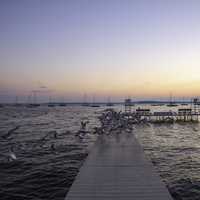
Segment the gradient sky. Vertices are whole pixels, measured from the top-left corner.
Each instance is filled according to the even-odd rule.
[[[42,97],[52,96],[58,99],[64,98],[70,101],[76,101],[81,100],[84,93],[90,96],[96,95],[96,99],[103,100],[109,96],[116,100],[128,96],[135,98],[161,98],[168,97],[170,92],[176,97],[189,96],[200,96],[200,0],[194,0],[16,0],[0,0],[0,101],[13,101],[15,95],[26,97],[33,90],[39,90]]]

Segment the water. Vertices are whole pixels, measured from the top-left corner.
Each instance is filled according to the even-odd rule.
[[[8,154],[11,146],[13,147],[18,160],[13,162],[8,162],[6,156],[0,156],[0,199],[9,200],[47,199],[63,200],[73,180],[77,173],[80,166],[87,155],[87,151],[88,149],[95,139],[95,135],[89,135],[81,140],[74,135],[80,129],[80,120],[89,120],[90,122],[88,128],[90,131],[94,127],[99,125],[99,123],[96,116],[98,116],[100,111],[96,109],[81,107],[60,107],[54,108],[42,107],[33,109],[27,108],[21,108],[7,107],[0,110],[0,136],[4,135],[10,130],[20,124],[20,128],[13,133],[8,139],[1,138],[0,143],[0,153],[4,155]],[[40,140],[48,133],[50,133],[44,142]],[[54,136],[55,130],[59,134],[55,140]]]
[[[144,148],[147,155],[152,161],[162,178],[165,182],[174,198],[178,200],[200,200],[200,156],[200,128],[199,124],[189,123],[187,124],[179,124],[157,125],[152,125],[145,127],[137,126],[134,131]]]
[[[100,126],[98,117],[106,107],[95,108],[75,106],[59,107],[48,108],[44,106],[32,109],[28,108],[14,107],[8,107],[0,108],[0,199],[7,200],[59,200],[64,199],[79,169],[87,155],[89,149],[96,139],[97,136],[92,133],[93,128]],[[135,125],[133,132],[137,137],[144,148],[147,155],[152,161],[173,196],[177,200],[200,200],[200,159],[199,155],[200,151],[200,124],[188,123],[187,124],[139,125]],[[80,127],[80,121],[85,120],[90,121],[88,128],[89,133],[84,139],[80,139],[75,136]],[[6,155],[8,154],[10,146],[12,146],[17,157],[17,161],[8,162]],[[3,137],[12,129],[19,125],[20,127],[7,138]],[[170,109],[165,107],[149,107],[152,109],[163,110]],[[122,108],[118,106],[114,108],[119,110]],[[47,135],[45,140],[40,139]],[[169,108],[173,110],[178,108]],[[55,138],[55,130],[57,134]]]

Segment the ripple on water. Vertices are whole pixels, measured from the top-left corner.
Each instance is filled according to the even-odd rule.
[[[75,177],[82,163],[87,155],[87,150],[96,138],[90,136],[83,140],[78,139],[75,137],[75,133],[80,127],[80,122],[83,117],[86,118],[92,122],[88,128],[90,132],[94,126],[98,125],[97,117],[93,110],[86,110],[80,107],[68,107],[60,109],[50,109],[46,107],[42,107],[38,109],[34,109],[7,107],[0,113],[0,118],[5,119],[0,121],[0,137],[6,133],[15,126],[20,125],[20,129],[12,133],[12,137],[0,140],[0,150],[1,154],[7,154],[11,145],[14,149],[17,159],[15,162],[8,162],[6,157],[0,156],[0,197],[6,200],[27,200],[54,199],[58,200],[61,199],[63,200]],[[54,136],[55,132],[57,136]],[[45,137],[45,139],[40,139]]]
[[[136,134],[139,140],[144,147],[145,152],[151,159],[156,168],[167,185],[174,199],[179,200],[195,200],[200,199],[200,176],[199,172],[200,168],[200,159],[199,155],[200,151],[200,147],[199,130],[199,125],[195,124],[187,123],[189,124],[182,124],[164,125],[164,124],[157,126],[146,127],[144,132],[144,127],[138,128]]]
[[[87,157],[88,149],[91,145],[95,141],[96,137],[90,134],[82,140],[75,137],[75,133],[80,129],[80,120],[90,120],[88,128],[90,132],[94,127],[99,125],[98,117],[105,108],[94,108],[73,106],[49,108],[44,106],[36,109],[6,107],[1,109],[0,118],[0,153],[6,154],[11,146],[13,146],[18,160],[8,163],[6,158],[0,156],[0,196],[4,200],[63,200],[85,158]],[[187,123],[189,124],[172,124],[136,125],[132,131],[137,137],[144,148],[146,153],[153,163],[168,187],[175,200],[200,200],[200,156],[200,128],[199,124]],[[20,127],[8,140],[1,137],[11,129],[19,125]],[[56,131],[58,137],[56,138],[50,134],[44,140],[40,140],[52,131]],[[121,106],[115,109],[120,110]]]

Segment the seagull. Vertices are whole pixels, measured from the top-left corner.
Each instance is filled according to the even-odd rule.
[[[85,121],[81,121],[81,125],[80,129],[75,135],[82,139],[84,138],[84,137],[88,132],[86,129],[86,125],[90,122],[88,121],[83,122]]]
[[[12,161],[17,160],[16,154],[14,152],[12,146],[10,150],[9,151],[8,157],[9,155],[8,160],[8,161]]]
[[[51,150],[55,151],[56,149],[54,144],[52,142],[51,146]]]
[[[49,131],[46,135],[39,140],[43,141],[47,139],[46,138],[50,136],[51,138],[51,134],[54,138],[54,139],[58,139],[58,133],[55,131],[51,131],[50,132]]]
[[[11,162],[17,160],[17,157],[13,150],[13,148],[12,146],[9,150],[9,152],[4,154],[1,153],[0,155],[6,158],[7,158],[8,162]]]
[[[86,122],[82,121],[81,122],[81,129],[85,130],[86,129],[86,125],[90,122],[88,121],[84,121]]]
[[[84,136],[83,134],[79,134],[78,136],[81,140],[82,138],[83,140]]]
[[[56,131],[54,133],[53,131],[54,139],[58,139],[58,134]]]

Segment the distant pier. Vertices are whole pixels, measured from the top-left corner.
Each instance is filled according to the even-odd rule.
[[[166,187],[155,170],[151,162],[146,158],[142,149],[134,135],[129,133],[121,133],[123,134],[107,135],[101,135],[92,149],[88,157],[82,167],[67,195],[66,200],[136,200],[173,200]]]
[[[174,122],[199,122],[200,110],[200,103],[199,99],[195,98],[191,101],[191,105],[190,108],[183,108],[185,107],[180,108],[175,111],[170,110],[166,111],[159,111],[151,112],[151,110],[150,109],[138,108],[134,111],[132,111],[131,101],[130,98],[128,103],[126,99],[124,104],[125,108],[124,110],[125,112],[125,116],[131,119],[137,120],[137,122],[150,122],[155,123]]]
[[[148,122],[152,123],[171,122],[199,122],[199,118],[200,114],[199,112],[193,112],[192,109],[178,109],[178,112],[171,111],[155,112],[151,112],[150,109],[138,109],[134,112],[129,113],[125,113],[125,116],[130,119],[137,119],[139,124],[139,122]]]

